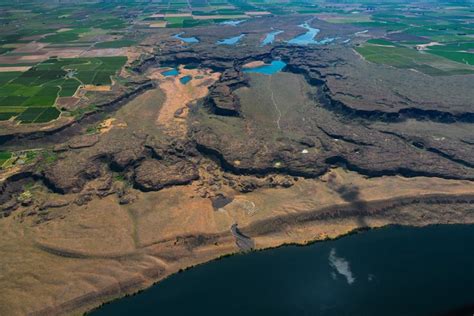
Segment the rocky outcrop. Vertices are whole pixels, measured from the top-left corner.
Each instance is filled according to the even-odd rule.
[[[168,186],[187,184],[199,178],[199,174],[196,165],[184,160],[171,164],[167,164],[165,161],[150,159],[144,161],[135,169],[134,178],[134,183],[136,187],[143,191],[156,191]]]
[[[248,81],[246,80],[241,72],[232,69],[224,72],[216,83],[210,87],[210,91],[208,96],[205,101],[205,105],[207,105],[214,114],[228,116],[240,116],[240,99],[232,92],[236,89],[248,85]]]

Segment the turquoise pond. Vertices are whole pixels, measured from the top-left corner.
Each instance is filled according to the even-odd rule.
[[[179,71],[177,69],[173,68],[173,69],[166,71],[162,72],[162,75],[165,76],[175,76],[179,75]]]
[[[269,33],[268,33],[264,39],[263,40],[261,44],[261,46],[263,46],[271,44],[274,42],[276,36],[279,34],[283,33],[283,31],[274,31]]]
[[[315,40],[316,35],[319,34],[320,30],[316,28],[310,27],[308,23],[306,21],[304,24],[298,25],[301,27],[307,29],[307,32],[292,39],[288,41],[288,44],[295,45],[313,45],[311,44],[322,45],[327,44],[335,40],[337,38],[325,38],[320,41]]]
[[[269,64],[265,64],[265,65],[252,68],[244,68],[243,71],[245,73],[256,73],[268,75],[272,75],[281,71],[286,65],[286,63],[280,60],[274,60]]]
[[[186,43],[197,43],[200,41],[195,37],[180,37],[185,33],[183,32],[177,34],[172,36],[172,37],[180,40]]]
[[[226,39],[221,40],[216,43],[219,45],[234,45],[238,43],[245,35],[246,34],[241,34],[241,35],[233,37]]]
[[[192,76],[188,75],[186,76],[185,76],[179,79],[182,84],[186,84],[192,80]]]
[[[105,305],[90,314],[94,315],[174,315],[227,315],[231,316],[256,315],[288,316],[297,315],[340,316],[424,316],[473,315],[474,309],[474,225],[440,225],[416,228],[394,226],[355,234],[335,240],[321,242],[302,247],[290,246],[228,257],[198,266],[172,276],[136,295],[123,298]]]

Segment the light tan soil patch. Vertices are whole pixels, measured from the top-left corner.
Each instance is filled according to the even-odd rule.
[[[65,31],[70,31],[73,29],[69,28],[62,28],[56,31],[58,33],[67,32]]]
[[[98,125],[98,129],[101,134],[108,133],[111,129],[116,127],[119,128],[126,128],[127,126],[128,125],[124,122],[121,122],[119,121],[115,118],[110,118],[103,121]]]
[[[169,18],[176,17],[190,17],[193,15],[190,13],[168,13],[170,14],[166,14],[165,17],[171,17]]]
[[[124,47],[122,48],[93,49],[85,51],[81,54],[81,57],[105,57],[122,56],[126,56],[129,48]]]
[[[101,92],[107,91],[111,91],[111,86],[109,85],[105,86],[88,85],[84,85],[82,89],[86,91],[103,91]]]
[[[157,22],[149,24],[149,27],[152,28],[165,28],[167,24],[167,22],[165,21],[160,21],[162,22]]]
[[[186,120],[188,109],[188,104],[206,96],[208,92],[208,87],[214,83],[219,77],[221,73],[213,73],[209,70],[193,69],[186,69],[180,65],[180,72],[179,76],[169,77],[165,77],[158,71],[152,74],[151,77],[159,80],[160,89],[165,93],[166,97],[165,101],[159,113],[157,120],[157,124],[163,128],[169,135],[181,137],[185,135],[187,131]],[[186,84],[180,83],[180,78],[192,75],[191,81]]]
[[[24,72],[30,69],[32,67],[30,66],[17,66],[15,67],[0,67],[0,72]]]
[[[268,11],[248,11],[244,13],[247,15],[251,16],[255,16],[270,15],[272,14],[272,13]]]
[[[431,43],[423,44],[416,45],[416,49],[419,50],[425,50],[429,47],[433,46],[442,45],[441,43],[437,42],[429,42]]]
[[[198,20],[221,19],[242,19],[249,18],[249,16],[245,15],[203,15],[201,16],[193,16],[193,19]]]
[[[56,105],[61,108],[64,108],[69,110],[74,108],[80,100],[80,98],[74,97],[59,97],[56,102]]]
[[[242,67],[245,68],[254,68],[263,66],[266,64],[262,61],[254,61],[243,65]]]
[[[26,44],[21,44],[17,46],[17,48],[12,52],[17,53],[30,54],[39,53],[41,49],[45,48],[47,45],[47,43],[35,42],[31,42]]]

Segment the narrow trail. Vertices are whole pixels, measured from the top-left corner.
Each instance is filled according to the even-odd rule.
[[[282,115],[282,114],[279,108],[278,107],[274,97],[274,93],[272,89],[271,88],[271,74],[269,77],[269,88],[271,92],[271,98],[274,106],[278,114],[278,117],[276,121],[278,129],[281,130],[280,123]]]

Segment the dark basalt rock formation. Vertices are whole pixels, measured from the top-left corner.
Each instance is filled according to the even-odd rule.
[[[56,147],[59,159],[52,164],[30,172],[29,176],[44,182],[50,190],[59,193],[84,193],[82,200],[85,204],[90,196],[85,191],[89,183],[108,177],[112,173],[118,173],[132,186],[143,191],[158,190],[168,186],[188,183],[199,179],[203,160],[212,160],[222,169],[227,185],[241,192],[248,192],[261,187],[292,186],[291,177],[318,177],[335,164],[368,176],[399,175],[408,176],[432,176],[453,179],[474,179],[474,138],[469,131],[474,120],[472,104],[474,90],[467,86],[470,82],[466,76],[432,77],[410,71],[391,68],[366,62],[348,47],[339,45],[300,47],[282,45],[263,47],[247,44],[259,41],[263,24],[245,25],[246,42],[235,48],[215,46],[216,39],[234,35],[235,28],[215,29],[215,33],[197,34],[199,29],[190,30],[189,36],[199,36],[201,43],[191,46],[177,46],[173,40],[160,38],[157,55],[146,59],[134,69],[144,73],[149,67],[174,66],[181,64],[192,64],[222,72],[220,79],[210,87],[208,95],[191,110],[188,118],[189,132],[186,141],[140,134],[130,130],[115,130],[99,137],[91,136],[70,140],[72,133],[66,133],[68,141]],[[257,60],[270,61],[278,57],[287,63],[286,71],[302,75],[315,89],[308,97],[311,107],[305,108],[304,121],[282,117],[282,130],[289,130],[288,134],[261,125],[243,112],[237,89],[250,86],[249,77],[241,72],[242,64]],[[144,83],[108,104],[104,102],[104,108],[115,108],[144,89],[151,87],[152,83]],[[135,198],[124,190],[113,189],[99,190],[95,187],[94,194],[103,195],[115,190],[123,203],[130,203]],[[60,140],[56,131],[51,134],[23,135],[28,139],[43,137]],[[219,187],[217,171],[206,185]],[[3,139],[4,143],[21,140],[18,135]],[[209,124],[209,116],[219,121],[220,126]],[[209,112],[196,110],[202,104]],[[216,197],[211,195],[203,189],[202,196]],[[297,26],[292,32],[302,32]],[[11,196],[13,191],[3,189]],[[287,21],[296,22],[293,17]],[[447,126],[452,132],[446,133]]]
[[[232,91],[244,86],[248,86],[248,80],[244,78],[242,73],[233,69],[223,72],[219,80],[209,88],[210,92],[204,103],[205,105],[209,107],[212,112],[218,115],[231,116],[240,116],[240,100]]]
[[[134,183],[136,187],[143,191],[156,191],[168,186],[187,184],[199,178],[199,174],[196,165],[184,160],[168,165],[164,162],[160,160],[145,160],[135,169],[134,178]]]

